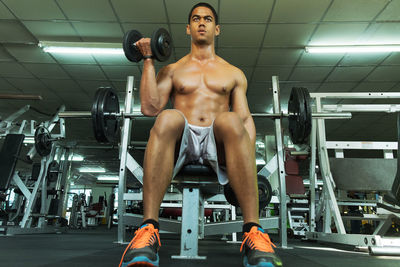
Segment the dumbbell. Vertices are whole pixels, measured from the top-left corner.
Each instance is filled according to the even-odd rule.
[[[166,61],[170,57],[172,48],[172,40],[170,35],[168,31],[163,28],[159,28],[153,32],[151,39],[150,46],[151,44],[152,57],[161,62]],[[136,46],[135,43],[140,40],[143,36],[139,31],[135,30],[130,30],[124,35],[123,42],[123,48],[125,55],[127,59],[133,62],[138,62],[142,60],[143,56],[140,51]]]

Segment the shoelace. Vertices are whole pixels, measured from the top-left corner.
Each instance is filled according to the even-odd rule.
[[[276,248],[276,247],[271,241],[268,235],[269,234],[264,233],[260,231],[255,227],[248,232],[249,233],[244,233],[245,237],[242,243],[240,250],[241,253],[245,242],[248,241],[250,248],[266,252],[274,252],[272,246]]]
[[[132,240],[128,246],[130,249],[139,248],[140,248],[153,244],[156,238],[155,239],[154,233],[156,234],[159,246],[161,246],[159,235],[157,230],[149,226],[142,227],[144,228],[139,229],[135,232],[135,236]]]
[[[135,231],[134,237],[130,242],[126,248],[122,256],[119,267],[121,267],[125,255],[129,248],[130,249],[141,248],[151,244],[154,242],[155,236],[154,238],[154,233],[156,234],[158,243],[161,248],[160,238],[159,237],[158,230],[157,230],[152,227],[148,225]]]

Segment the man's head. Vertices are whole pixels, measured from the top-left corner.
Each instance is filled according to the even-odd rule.
[[[205,7],[209,9],[210,9],[213,14],[215,23],[215,25],[219,25],[218,22],[218,15],[214,8],[209,4],[207,3],[201,2],[193,6],[189,13],[188,18],[188,24],[190,24],[192,18],[192,14],[195,8],[200,7]]]
[[[218,24],[218,16],[214,8],[210,4],[204,3],[199,3],[194,5],[189,13],[187,29],[186,31],[189,36],[191,34],[192,42],[200,44],[212,44],[214,41],[214,37],[219,35],[220,31],[220,27]]]

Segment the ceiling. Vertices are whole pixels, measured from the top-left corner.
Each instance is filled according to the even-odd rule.
[[[330,44],[349,44],[360,43],[367,44],[400,43],[400,0],[263,0],[215,0],[209,1],[217,10],[222,31],[216,42],[217,54],[244,71],[248,81],[248,101],[251,112],[267,112],[271,107],[271,75],[279,75],[282,103],[286,103],[293,85],[307,87],[310,92],[400,92],[400,53],[310,55],[303,50],[306,45]],[[0,94],[40,94],[44,99],[40,101],[0,100],[0,115],[3,119],[28,103],[42,113],[30,110],[20,119],[48,120],[49,116],[40,113],[54,114],[60,105],[65,105],[68,111],[90,110],[96,88],[103,86],[112,86],[118,93],[122,105],[125,91],[126,77],[131,74],[136,78],[135,87],[139,87],[142,63],[132,63],[122,56],[79,56],[47,54],[37,46],[39,41],[110,42],[120,43],[124,32],[135,28],[149,37],[154,30],[162,26],[169,31],[174,41],[173,54],[167,62],[156,62],[156,70],[177,60],[190,51],[190,38],[184,33],[189,9],[199,1],[161,0],[43,0],[39,1],[23,0],[0,0]],[[353,115],[353,119],[328,121],[326,129],[328,140],[371,140],[392,141],[397,139],[395,114],[381,114],[364,113]],[[67,140],[84,145],[94,144],[90,121],[69,119],[66,128]],[[134,124],[133,141],[146,141],[154,119],[138,119]],[[256,118],[257,135],[273,134],[272,121]],[[395,103],[399,101],[380,100],[375,103]],[[136,108],[140,104],[135,100]]]

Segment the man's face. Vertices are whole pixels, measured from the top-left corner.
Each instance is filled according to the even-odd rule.
[[[189,35],[191,35],[192,41],[196,42],[205,43],[211,43],[214,38],[214,36],[218,36],[220,32],[220,26],[215,24],[215,20],[214,16],[212,12],[209,8],[200,6],[200,7],[195,8],[192,12],[191,16],[190,23],[187,27],[186,32]]]

